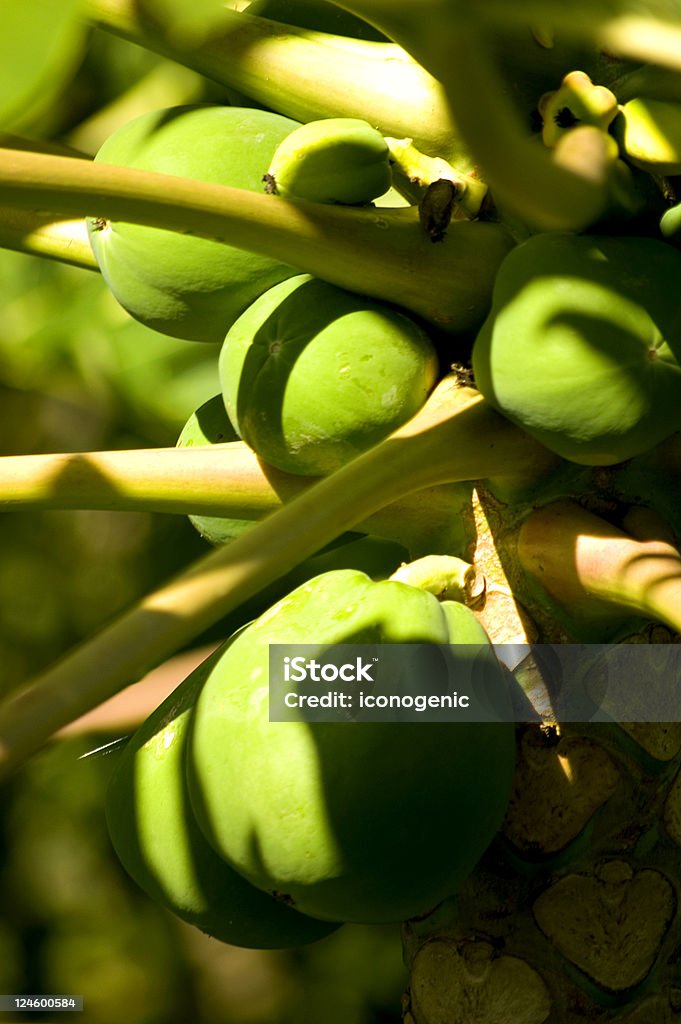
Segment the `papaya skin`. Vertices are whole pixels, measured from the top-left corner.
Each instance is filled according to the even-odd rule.
[[[129,223],[89,218],[88,229],[91,245],[103,276],[117,300],[133,317],[164,334],[189,340],[219,342],[239,314],[266,289],[297,272],[280,261],[212,241]],[[204,105],[169,108],[142,115],[115,132],[98,151],[96,161],[177,175],[200,181],[260,191],[262,176],[279,144],[299,123],[264,110]]]
[[[423,404],[437,379],[438,361],[434,347],[422,329],[405,314],[303,274],[269,290],[243,314],[228,333],[220,355],[219,376],[227,413],[235,430],[264,461],[288,473],[320,476],[336,469],[383,438],[414,415]]]
[[[451,614],[432,594],[395,581],[374,582],[357,570],[324,573],[288,595],[237,638],[226,656],[214,666],[197,703],[189,741],[188,774],[192,804],[201,828],[218,851],[258,888],[283,894],[290,905],[315,917],[369,923],[403,920],[430,909],[457,888],[489,845],[504,815],[514,768],[514,730],[509,721],[470,725],[460,723],[268,722],[268,646],[273,643],[423,643],[487,645],[487,638],[471,611],[458,603]],[[504,690],[501,675],[490,680],[497,694]]]
[[[201,406],[190,416],[182,430],[177,442],[177,447],[190,447],[237,441],[239,437],[227,417],[221,395],[216,395]],[[193,515],[189,515],[189,520],[200,535],[210,543],[216,546],[224,545],[242,534],[253,525],[252,521],[225,517]]]
[[[647,451],[681,428],[681,316],[676,299],[681,273],[681,256],[670,246],[652,239],[586,236],[552,233],[535,236],[517,248],[503,263],[496,281],[491,311],[473,346],[473,366],[477,386],[488,403],[556,454],[572,462],[588,465],[613,465]]]
[[[295,130],[278,146],[269,169],[265,177],[266,191],[290,198],[300,198],[318,202],[357,205],[367,204],[386,193],[392,183],[388,144],[381,134],[364,120],[352,118],[329,118],[308,123]]]
[[[113,773],[107,794],[106,813],[110,836],[117,854],[127,872],[146,893],[182,919],[222,942],[253,948],[282,948],[314,942],[340,927],[303,916],[253,887],[217,856],[201,834],[189,809],[184,774],[184,755],[189,720],[197,697],[215,659],[214,654],[188,677],[146,721],[128,743]]]

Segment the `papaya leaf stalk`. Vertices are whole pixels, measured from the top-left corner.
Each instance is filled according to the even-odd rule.
[[[65,263],[79,268],[98,271],[98,266],[91,248],[84,219],[60,219],[51,214],[8,206],[0,206],[0,247]]]
[[[12,456],[0,457],[0,509],[8,511],[24,508],[135,511],[216,516],[257,521],[292,500],[316,482],[314,478],[290,475],[261,462],[250,448],[241,441],[203,446]],[[452,521],[464,500],[464,489],[455,485],[442,485],[410,493],[356,524],[358,528],[402,543],[411,550],[438,544],[446,551],[452,538]]]
[[[569,610],[571,615],[588,619],[604,614],[612,605],[663,622],[676,632],[681,631],[681,553],[665,540],[637,539],[571,501],[559,501],[533,512],[520,529],[518,540],[518,556],[522,565],[552,597]]]
[[[389,438],[318,483],[222,549],[205,556],[165,586],[149,595],[93,638],[0,705],[0,776],[5,774],[43,745],[57,730],[134,681],[259,590],[339,535],[387,504],[424,487],[500,474],[524,473],[532,466],[554,464],[553,456],[491,410],[475,391],[459,387],[456,381],[447,377],[435,390],[422,410]]]
[[[496,270],[514,242],[501,225],[460,221],[452,224],[443,241],[435,246],[421,227],[416,209],[367,209],[332,206],[277,197],[157,173],[56,156],[0,149],[0,204],[61,215],[89,216],[138,223],[208,238],[272,257],[342,287],[398,304],[447,331],[458,332],[476,328],[487,313]]]
[[[534,24],[547,27],[550,32],[560,32],[561,36],[594,41],[603,51],[636,61],[647,62],[681,71],[681,15],[678,8],[664,0],[649,0],[643,5],[622,0],[618,3],[605,2],[595,3],[591,0],[581,0],[568,6],[555,0],[531,0],[520,5],[509,4],[502,0],[486,0],[476,5],[476,14],[483,24],[502,30],[514,24]]]
[[[155,19],[140,0],[86,0],[84,12],[96,25],[185,65],[222,84],[235,89],[277,111],[302,122],[328,117],[356,117],[367,119],[384,134],[399,137],[412,136],[423,151],[448,158],[463,172],[472,170],[472,161],[460,138],[440,83],[397,45],[351,39],[299,28],[242,12],[224,10],[219,27],[197,44],[182,46],[177,38]]]

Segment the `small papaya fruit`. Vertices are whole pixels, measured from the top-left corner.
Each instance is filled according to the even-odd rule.
[[[127,872],[148,895],[187,922],[215,938],[234,945],[257,948],[281,948],[300,945],[320,939],[340,926],[305,917],[254,887],[223,861],[205,840],[193,817],[186,790],[184,756],[189,721],[196,698],[215,661],[215,654],[192,673],[146,721],[128,743],[112,775],[107,793],[106,812],[109,834],[117,854]]]
[[[450,645],[455,667],[470,669],[471,660],[489,647],[486,634],[469,608],[454,602],[439,602],[432,594],[396,580],[374,581],[356,569],[326,572],[293,591],[246,629],[214,664],[199,696],[191,726],[187,761],[190,798],[200,826],[217,852],[258,888],[276,894],[293,908],[321,919],[369,923],[401,920],[427,911],[454,891],[476,864],[500,825],[509,796],[515,761],[514,729],[510,720],[429,722],[306,721],[297,711],[285,722],[269,722],[268,688],[270,644],[312,643],[321,650],[333,644],[371,644]],[[497,708],[507,697],[501,666],[492,658],[482,686]],[[422,680],[422,667],[412,669],[411,684]]]
[[[473,346],[473,366],[477,387],[492,406],[553,451],[568,460],[587,465],[612,465],[648,450],[681,427],[681,313],[676,297],[681,277],[681,255],[668,244],[645,238],[580,236],[558,233],[536,235],[513,250],[502,264],[494,286],[492,309]]]
[[[325,118],[302,125],[285,138],[276,149],[268,170],[264,177],[266,191],[288,198],[306,199],[311,201],[352,205],[366,204],[387,192],[392,183],[389,147],[381,133],[364,120],[353,118]]]
[[[681,243],[681,204],[677,203],[666,210],[661,217],[660,222],[660,232],[665,239],[672,245],[678,248]]]
[[[634,98],[621,106],[619,115],[612,125],[613,134],[619,143],[626,159],[640,169],[656,175],[681,175],[681,102],[645,97]]]
[[[423,330],[406,315],[385,304],[362,297],[304,274],[275,286],[249,307],[227,334],[219,359],[220,384],[229,419],[237,433],[263,460],[288,473],[319,476],[331,472],[388,435],[418,411],[437,379],[438,361],[434,346]]]
[[[136,319],[162,333],[189,340],[221,342],[228,328],[252,301],[271,286],[299,272],[281,262],[214,241],[144,226],[89,218],[87,225],[91,244],[104,279],[120,304]],[[278,145],[299,123],[266,110],[204,105],[169,108],[141,115],[111,135],[97,153],[96,161],[180,176],[260,192],[263,168],[268,166]]]

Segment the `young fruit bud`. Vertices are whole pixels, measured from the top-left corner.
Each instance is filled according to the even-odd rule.
[[[310,122],[295,130],[277,147],[265,179],[266,191],[290,198],[349,205],[367,204],[387,191],[392,182],[388,146],[382,134],[365,121],[353,118],[330,118]]]
[[[565,132],[578,125],[590,125],[606,131],[618,112],[617,98],[610,90],[603,86],[594,85],[588,75],[581,71],[572,71],[564,77],[559,89],[544,94],[539,100],[538,109],[543,121],[542,137],[545,145],[553,149]]]

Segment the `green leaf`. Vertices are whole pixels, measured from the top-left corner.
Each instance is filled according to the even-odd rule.
[[[2,32],[0,36],[0,129],[14,129],[29,124],[41,111],[53,103],[55,96],[70,76],[80,58],[85,27],[80,17],[80,0],[2,0]]]

